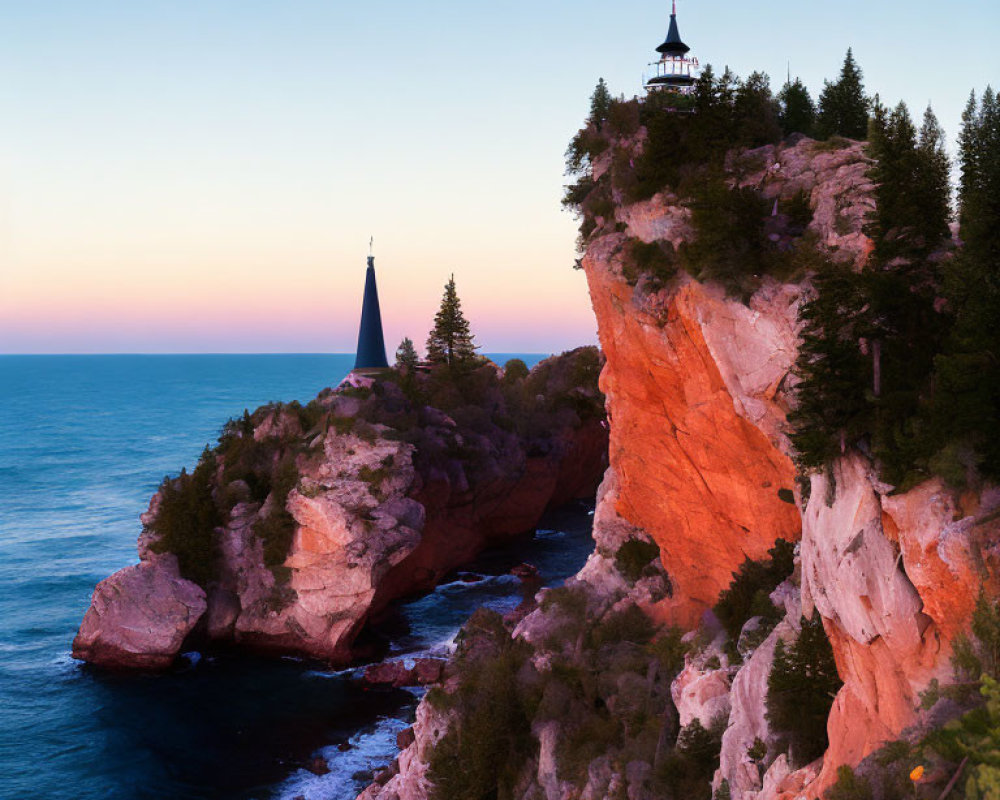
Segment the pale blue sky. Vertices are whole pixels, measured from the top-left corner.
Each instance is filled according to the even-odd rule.
[[[407,334],[422,342],[446,277],[453,271],[478,338],[487,350],[558,350],[596,337],[583,276],[573,270],[575,223],[560,207],[564,146],[582,121],[596,79],[604,75],[613,91],[631,96],[667,27],[668,3],[265,2],[32,2],[0,3],[0,352],[161,351],[352,351],[368,236],[374,232],[388,342]],[[853,46],[869,87],[891,104],[903,98],[917,114],[931,100],[951,137],[970,89],[1000,84],[1000,2],[955,2],[938,10],[930,2],[734,2],[679,0],[680,32],[703,63],[769,72],[777,89],[789,61],[815,94],[838,70],[847,46]]]

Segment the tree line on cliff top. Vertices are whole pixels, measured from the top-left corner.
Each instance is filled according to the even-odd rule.
[[[949,165],[939,124],[928,112],[918,132],[903,103],[891,111],[874,101],[869,136],[876,205],[866,232],[873,238],[874,251],[861,272],[830,265],[813,276],[814,296],[800,311],[804,324],[799,362],[799,406],[790,416],[792,439],[804,468],[819,469],[850,447],[874,456],[885,480],[903,489],[935,474],[960,487],[979,476],[1000,479],[1000,104],[990,88],[978,100],[973,94],[963,116],[958,156],[961,172],[958,194],[958,249],[950,238]]]
[[[903,488],[937,473],[958,486],[979,475],[1000,479],[1000,103],[992,89],[971,98],[963,116],[958,157],[960,178],[957,195],[958,243],[951,240],[951,169],[940,124],[929,107],[918,129],[904,103],[891,109],[865,92],[862,71],[849,50],[837,79],[826,83],[816,104],[800,80],[789,81],[775,97],[765,74],[754,73],[742,81],[727,68],[720,76],[706,66],[689,97],[657,92],[642,100],[613,99],[602,81],[592,99],[589,119],[567,149],[567,172],[576,180],[567,187],[564,204],[581,215],[581,248],[592,234],[626,230],[615,218],[616,197],[632,203],[669,188],[691,209],[695,240],[675,251],[669,243],[626,241],[623,261],[626,280],[656,290],[682,269],[697,279],[719,282],[733,295],[747,297],[765,274],[784,280],[812,277],[813,294],[802,310],[803,344],[797,366],[799,407],[790,417],[792,438],[803,470],[821,469],[850,447],[875,457],[886,480]],[[800,215],[786,199],[779,210],[789,217],[800,216],[789,243],[776,248],[765,236],[765,221],[771,210],[754,189],[729,185],[742,164],[732,154],[782,140],[793,132],[825,139],[814,147],[831,150],[847,144],[845,138],[866,140],[876,203],[865,228],[875,248],[861,272],[831,263],[808,230],[811,213],[807,199]],[[641,128],[647,133],[640,153],[630,145]]]

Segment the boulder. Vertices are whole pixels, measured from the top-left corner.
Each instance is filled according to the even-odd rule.
[[[161,555],[120,570],[98,584],[72,647],[73,656],[101,666],[122,669],[165,669],[173,664],[187,638],[206,610],[206,596],[202,588],[180,576],[176,556]]]

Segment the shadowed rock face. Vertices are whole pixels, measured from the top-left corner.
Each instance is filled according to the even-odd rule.
[[[413,405],[394,384],[322,394],[312,414],[321,421],[306,431],[312,419],[284,406],[257,412],[235,442],[219,450],[210,484],[216,504],[234,497],[220,528],[199,533],[210,540],[215,559],[204,588],[181,576],[177,558],[167,552],[158,525],[164,502],[163,488],[152,498],[138,546],[141,563],[124,569],[99,584],[74,645],[73,656],[110,667],[143,669],[169,667],[188,637],[276,653],[298,653],[342,664],[352,658],[352,643],[371,615],[401,596],[431,589],[441,577],[488,547],[531,532],[546,509],[575,499],[592,497],[606,465],[607,431],[600,416],[596,380],[597,357],[593,348],[543,362],[540,375],[503,390],[491,367],[477,378],[495,415],[474,408],[472,422],[460,424],[438,409]],[[279,495],[272,489],[263,501],[254,499],[246,478],[233,480],[230,461],[249,452],[257,469],[273,470],[273,463],[294,465],[293,484],[284,502],[291,537],[283,561],[269,563],[261,530],[275,518]],[[569,386],[572,375],[585,374],[584,363],[593,365],[592,386]],[[398,430],[377,420],[406,421],[410,428]],[[519,424],[515,402],[531,413]],[[471,414],[465,406],[456,406],[456,416]],[[508,414],[503,428],[493,422]]]

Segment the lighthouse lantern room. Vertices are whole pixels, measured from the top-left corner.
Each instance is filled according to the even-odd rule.
[[[692,93],[699,71],[699,64],[696,58],[689,57],[690,48],[681,40],[676,17],[676,0],[673,0],[667,37],[656,49],[660,56],[659,60],[650,64],[643,81],[645,89],[649,92],[660,91],[667,91],[686,95]]]

